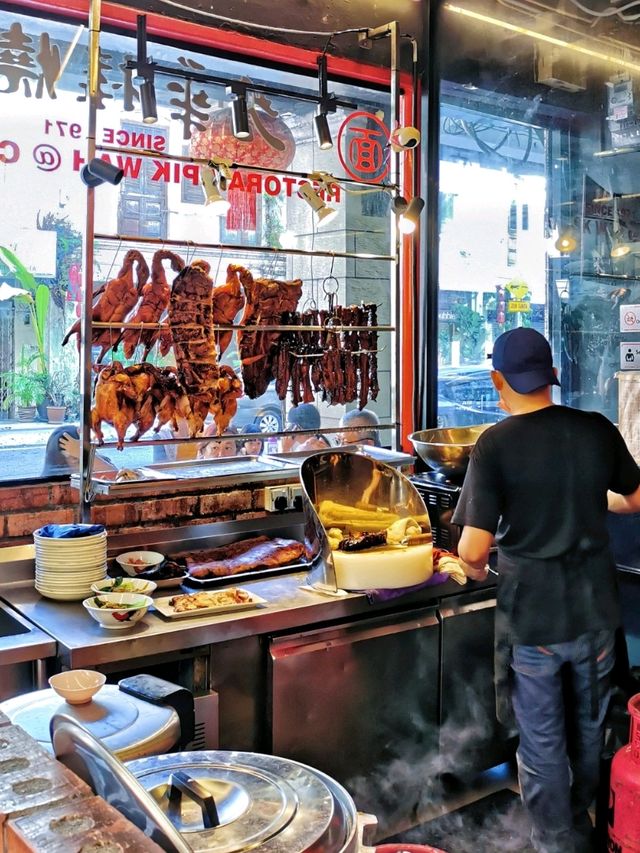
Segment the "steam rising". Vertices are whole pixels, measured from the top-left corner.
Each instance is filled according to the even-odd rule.
[[[490,787],[485,775],[478,788],[477,751],[482,742],[492,739],[494,723],[477,699],[478,691],[474,684],[460,680],[456,708],[464,708],[464,719],[450,719],[440,727],[426,726],[420,710],[403,709],[412,722],[408,727],[415,733],[410,742],[398,740],[398,732],[381,732],[381,737],[395,746],[397,755],[372,773],[352,778],[345,784],[360,809],[375,814],[378,820],[378,840],[386,839],[399,833],[401,842],[433,845],[451,853],[488,853],[492,851],[528,853],[530,827],[518,796],[504,790],[511,780],[491,780]],[[496,795],[486,802],[479,801],[485,791]],[[466,805],[463,811],[451,810]]]

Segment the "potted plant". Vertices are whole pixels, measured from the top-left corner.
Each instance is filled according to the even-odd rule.
[[[2,408],[7,409],[15,403],[18,420],[23,421],[33,420],[36,416],[37,406],[45,397],[46,392],[42,374],[32,370],[28,359],[24,360],[24,353],[16,370],[3,372],[0,377],[6,386],[6,393],[2,403]]]
[[[62,423],[65,419],[68,407],[72,401],[71,397],[73,385],[64,371],[57,371],[47,375],[47,379],[45,387],[46,395],[46,409],[47,419],[49,423],[55,424]]]

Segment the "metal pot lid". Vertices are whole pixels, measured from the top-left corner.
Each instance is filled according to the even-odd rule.
[[[332,779],[308,766],[278,757],[246,752],[204,751],[150,757],[128,763],[127,767],[197,853],[239,853],[250,850],[272,853],[336,853],[355,849],[357,819],[355,805],[346,791]],[[205,828],[206,812],[196,801],[169,789],[172,778],[190,779],[201,796],[213,795],[219,825]]]
[[[91,701],[80,705],[70,705],[50,688],[18,696],[0,704],[0,708],[14,724],[19,725],[46,748],[51,750],[49,726],[52,715],[61,713],[76,720],[121,760],[125,761],[167,751],[175,745],[180,735],[180,720],[175,710],[167,705],[155,705],[124,693],[115,685],[104,685]]]

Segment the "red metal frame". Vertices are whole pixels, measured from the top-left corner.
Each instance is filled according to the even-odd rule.
[[[276,48],[278,61],[292,70],[317,72],[317,52],[248,35],[147,12],[147,34],[193,45],[205,45],[207,49],[234,53],[261,61]],[[413,430],[414,366],[413,352],[416,317],[415,312],[413,279],[415,266],[414,260],[419,248],[413,237],[403,237],[401,244],[400,273],[402,285],[400,303],[397,308],[402,333],[400,337],[401,345],[399,353],[401,377],[400,387],[395,390],[400,399],[400,414],[403,427],[403,438]],[[371,65],[346,58],[328,55],[328,71],[331,76],[344,78],[357,83],[388,87],[391,79],[390,69]],[[17,5],[46,14],[54,13],[80,20],[88,19],[89,0],[15,0]],[[135,31],[137,16],[140,10],[103,2],[100,19],[108,26]],[[418,117],[412,115],[412,76],[406,72],[400,72],[399,79],[402,92],[401,124],[416,124]],[[404,155],[400,178],[402,195],[412,197],[413,170],[418,168],[417,151],[410,155]]]

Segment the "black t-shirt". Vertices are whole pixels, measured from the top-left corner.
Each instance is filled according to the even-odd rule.
[[[607,490],[629,495],[640,486],[640,471],[616,427],[599,413],[585,412],[562,406],[551,406],[530,413],[510,416],[481,434],[474,448],[453,521],[458,524],[476,527],[496,534],[501,572],[510,579],[508,584],[499,583],[499,599],[510,620],[517,642],[537,644],[566,641],[596,627],[615,627],[618,621],[615,576],[608,548],[607,515]]]

